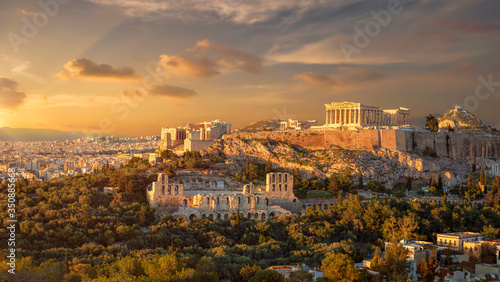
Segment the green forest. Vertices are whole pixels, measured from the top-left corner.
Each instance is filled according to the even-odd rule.
[[[500,224],[500,179],[494,179],[488,189],[485,206],[474,209],[467,200],[459,204],[414,203],[395,198],[391,199],[363,201],[356,193],[356,188],[338,189],[337,203],[328,210],[316,210],[308,207],[306,215],[280,216],[264,221],[251,220],[236,215],[225,221],[198,220],[190,222],[185,218],[169,216],[155,217],[155,211],[147,204],[145,193],[147,186],[156,179],[156,172],[172,170],[168,166],[152,167],[145,161],[134,158],[127,164],[119,169],[107,166],[97,173],[54,179],[43,182],[21,180],[16,182],[17,212],[18,228],[16,240],[17,258],[16,275],[10,275],[6,264],[7,244],[2,245],[0,279],[4,281],[284,281],[277,272],[265,269],[272,265],[301,264],[323,271],[329,280],[343,279],[369,282],[370,274],[356,269],[351,264],[370,258],[384,246],[384,242],[396,242],[402,239],[416,239],[434,242],[437,233],[461,231],[481,232],[485,237],[496,238]],[[388,277],[397,280],[405,277],[404,259],[407,255],[395,247],[386,251],[386,257],[379,267],[379,271]],[[0,213],[3,219],[7,219],[7,181],[2,186]],[[307,273],[298,272],[286,281],[311,281]],[[189,156],[185,165],[199,167],[198,156]],[[118,187],[117,193],[103,193],[102,187]],[[297,179],[297,187],[307,186],[307,180]],[[2,243],[8,235],[7,229],[1,229]],[[342,186],[345,181],[341,179],[334,186]],[[249,164],[246,170],[258,169]],[[262,172],[267,170],[263,164]]]

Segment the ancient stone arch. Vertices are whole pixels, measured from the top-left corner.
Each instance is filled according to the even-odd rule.
[[[217,220],[221,220],[221,215],[219,212],[217,215]]]
[[[213,220],[213,214],[211,214],[207,217],[211,220]]]
[[[189,219],[190,221],[198,219],[197,218],[195,214],[191,214],[189,217]]]
[[[228,214],[224,214],[224,220],[228,220],[229,219],[229,215]]]
[[[202,216],[202,219],[206,219],[206,215],[204,213]]]
[[[269,215],[269,217],[274,217],[275,216],[274,212],[271,212]]]
[[[326,204],[324,204],[324,210],[327,210],[328,209],[328,205]]]
[[[261,220],[265,220],[266,218],[266,217],[265,213],[262,213],[261,216]]]
[[[254,215],[254,219],[256,219],[256,221],[259,217],[258,213],[255,213]]]

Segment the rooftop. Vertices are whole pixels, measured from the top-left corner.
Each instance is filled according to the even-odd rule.
[[[469,238],[473,237],[482,236],[480,233],[468,232],[457,232],[453,233],[438,233],[437,236],[447,236],[458,237],[461,239],[465,238]]]

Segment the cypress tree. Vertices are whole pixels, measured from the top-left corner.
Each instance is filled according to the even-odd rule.
[[[65,260],[64,262],[66,271],[68,272],[69,270],[69,264],[68,255],[68,251],[66,248],[65,255]]]
[[[444,205],[446,205],[447,201],[447,195],[445,192],[444,195],[442,197],[441,203]]]
[[[430,187],[434,187],[437,188],[437,186],[435,180],[433,176],[431,176]]]
[[[487,180],[485,173],[483,168],[481,168],[480,175],[480,183],[485,186],[486,186]]]
[[[236,218],[236,226],[238,226],[239,228],[240,224],[240,220],[239,209],[237,209]]]
[[[472,168],[472,172],[476,172],[476,152],[474,152],[473,155]]]
[[[412,181],[410,176],[409,175],[406,178],[405,183],[405,187],[409,192],[412,188]]]
[[[443,185],[442,180],[441,173],[438,173],[437,184],[437,189],[441,191],[443,190]]]

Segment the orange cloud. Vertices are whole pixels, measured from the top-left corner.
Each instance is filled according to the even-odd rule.
[[[198,42],[194,48],[187,50],[194,53],[195,57],[161,55],[158,64],[158,71],[166,72],[168,76],[187,76],[197,78],[209,78],[215,76],[220,75],[222,70],[240,70],[254,74],[258,74],[262,72],[263,63],[263,59],[259,56],[250,52],[230,47],[224,44],[212,42],[206,39]]]
[[[4,77],[0,77],[0,109],[14,109],[21,105],[25,102],[26,98],[26,93],[17,91],[18,85],[16,81]]]
[[[175,56],[161,55],[158,64],[158,70],[162,72],[166,72],[168,77],[169,75],[182,76],[188,76],[198,78],[207,78],[215,76],[221,73],[216,69],[217,65],[214,61],[204,57],[198,57],[190,58],[182,56]]]
[[[38,14],[34,12],[30,12],[23,9],[17,9],[17,13],[21,15],[25,15],[29,16],[33,15],[37,15]]]
[[[341,77],[333,76],[335,75],[318,74],[311,72],[298,74],[293,76],[293,80],[301,80],[307,83],[312,85],[329,87],[345,85],[350,85],[356,83],[360,83],[372,80],[376,80],[384,78],[385,76],[382,72],[351,67],[338,67]]]
[[[75,59],[68,62],[63,66],[67,69],[56,74],[56,77],[63,79],[95,79],[100,80],[104,79],[113,80],[138,80],[140,77],[133,69],[128,67],[114,68],[112,66],[105,64],[98,64],[90,60],[83,58],[85,59]]]
[[[215,55],[222,58],[217,62],[221,65],[230,69],[239,69],[247,72],[256,74],[261,73],[263,59],[259,56],[250,52],[230,47],[224,44],[214,42],[204,39],[204,40],[197,42],[196,46],[188,51],[194,52],[209,53],[215,53]]]

